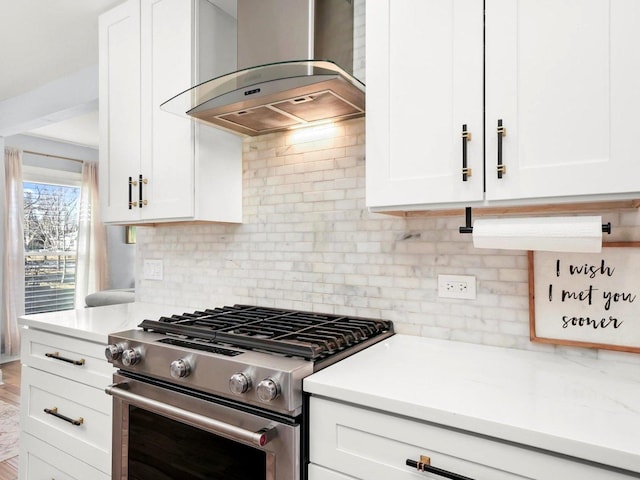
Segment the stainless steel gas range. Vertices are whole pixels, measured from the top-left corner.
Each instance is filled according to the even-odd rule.
[[[119,368],[106,392],[113,396],[113,479],[148,480],[176,479],[299,480],[305,478],[306,403],[302,390],[303,378],[394,334],[391,322],[376,319],[241,305],[235,305],[142,321],[138,329],[111,334],[106,352],[107,359]]]

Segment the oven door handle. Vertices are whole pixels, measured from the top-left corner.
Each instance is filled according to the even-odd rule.
[[[127,402],[169,417],[179,421],[206,428],[214,432],[231,439],[241,441],[259,447],[263,447],[269,443],[277,434],[277,430],[275,426],[267,426],[257,431],[251,431],[170,405],[132,393],[126,390],[128,387],[128,382],[123,382],[110,385],[104,389],[106,393]]]

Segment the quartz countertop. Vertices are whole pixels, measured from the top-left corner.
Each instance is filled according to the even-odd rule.
[[[191,312],[198,308],[190,307],[139,302],[128,303],[111,305],[21,316],[18,321],[20,325],[79,338],[107,345],[108,334],[136,328],[144,319],[156,320],[162,316]]]
[[[640,473],[640,368],[636,365],[549,353],[542,353],[402,335],[396,335],[304,379],[304,390],[312,394],[522,444]]]

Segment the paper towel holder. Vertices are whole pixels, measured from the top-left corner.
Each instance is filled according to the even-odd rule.
[[[459,234],[469,234],[473,233],[472,218],[472,207],[465,207],[465,226],[459,227]],[[602,225],[602,232],[610,235],[612,230],[610,222]]]

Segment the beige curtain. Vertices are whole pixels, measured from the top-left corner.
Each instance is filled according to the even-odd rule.
[[[3,277],[2,340],[3,354],[9,356],[18,355],[20,346],[20,335],[17,321],[19,316],[24,315],[25,289],[23,217],[22,151],[14,148],[5,148],[5,217],[3,269]]]
[[[108,272],[106,246],[106,234],[104,226],[100,220],[99,213],[98,186],[98,170],[95,162],[84,162],[82,172],[81,198],[80,202],[79,219],[78,246],[76,277],[75,304],[76,308],[83,308],[85,304],[84,299],[88,294],[105,289],[108,284]]]

